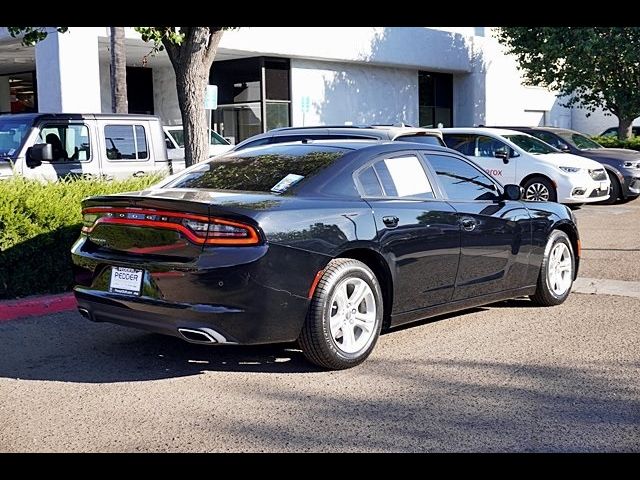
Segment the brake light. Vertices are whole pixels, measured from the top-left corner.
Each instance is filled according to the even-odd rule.
[[[82,232],[89,235],[99,223],[103,223],[167,229],[182,232],[192,243],[211,245],[256,245],[261,242],[257,231],[253,226],[240,222],[215,217],[209,218],[205,216],[178,212],[164,211],[148,209],[101,207],[91,207],[83,210],[83,221]]]

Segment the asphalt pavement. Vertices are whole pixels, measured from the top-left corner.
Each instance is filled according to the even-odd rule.
[[[640,298],[624,294],[625,287],[615,295],[573,293],[563,306],[536,309],[526,300],[514,300],[425,321],[382,336],[371,357],[358,368],[337,372],[324,372],[308,364],[294,345],[251,347],[205,347],[114,325],[90,323],[74,312],[0,323],[0,452],[140,452],[295,452],[312,451],[341,452],[640,452]],[[618,206],[588,206],[576,211],[584,247],[583,278],[624,281],[627,288],[640,280],[640,201]]]

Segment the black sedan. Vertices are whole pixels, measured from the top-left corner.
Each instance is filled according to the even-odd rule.
[[[571,211],[561,204],[520,202],[521,188],[514,185],[501,186],[469,160],[449,148],[412,143],[337,140],[280,144],[233,152],[185,170],[153,188],[144,191],[87,198],[83,203],[84,225],[72,252],[77,285],[74,290],[82,314],[92,320],[112,322],[176,336],[198,344],[253,344],[297,341],[308,359],[322,367],[339,369],[357,365],[370,354],[382,330],[435,315],[524,295],[543,306],[560,304],[567,298],[578,270],[581,243]]]
[[[607,172],[611,183],[611,190],[609,198],[602,203],[612,204],[620,200],[632,200],[640,196],[640,152],[628,149],[606,148],[582,134],[573,130],[551,127],[507,127],[509,128],[527,133],[565,152],[586,157],[601,163]]]

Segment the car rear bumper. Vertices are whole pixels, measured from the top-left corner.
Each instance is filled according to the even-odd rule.
[[[196,262],[180,265],[160,261],[152,262],[132,261],[132,255],[105,259],[84,250],[80,241],[72,251],[76,281],[74,291],[79,307],[84,315],[94,321],[114,323],[184,338],[179,329],[210,330],[217,343],[259,344],[294,341],[298,336],[304,323],[309,304],[308,292],[317,271],[323,268],[327,260],[323,257],[274,245],[244,248],[242,255],[244,262],[226,266],[221,265],[229,258],[218,247],[200,256]],[[111,269],[115,266],[142,268],[144,272],[140,296],[110,292]],[[283,271],[283,266],[291,263],[291,271]]]

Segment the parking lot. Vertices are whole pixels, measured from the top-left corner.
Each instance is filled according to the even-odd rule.
[[[370,359],[357,368],[329,373],[308,365],[294,346],[242,347],[209,347],[188,344],[177,339],[106,324],[92,324],[73,312],[2,323],[0,332],[0,451],[104,451],[269,452],[292,451],[551,451],[574,452],[601,451],[640,451],[640,326],[640,204],[640,200],[615,206],[585,206],[576,212],[583,244],[583,258],[577,292],[572,294],[564,305],[547,309],[532,308],[527,300],[514,300],[425,321],[382,336]]]

